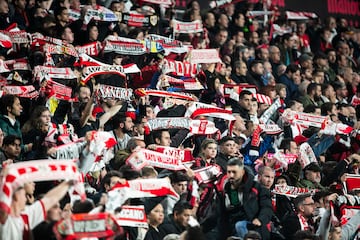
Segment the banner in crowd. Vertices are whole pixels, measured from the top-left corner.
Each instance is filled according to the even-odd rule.
[[[39,96],[39,92],[35,89],[33,85],[30,85],[26,86],[3,86],[2,90],[7,94],[8,94],[16,95],[23,98],[28,98],[33,99],[38,97]]]
[[[158,152],[146,149],[141,149],[138,151],[133,153],[128,157],[126,162],[134,169],[138,171],[142,169],[143,167],[148,166],[153,166],[153,167],[166,169],[174,171],[180,170],[184,170],[186,169],[179,158],[178,158]]]
[[[26,58],[21,58],[17,59],[14,59],[6,60],[5,63],[8,68],[13,71],[14,70],[31,71],[31,69],[29,67],[28,59]]]
[[[218,165],[217,164],[195,170],[194,169],[195,178],[197,181],[199,185],[204,183],[208,183],[212,181],[217,180],[218,178],[222,173],[221,167]]]
[[[133,96],[133,91],[131,88],[127,88],[115,87],[113,86],[100,84],[99,88],[96,93],[96,96],[100,99],[107,99],[105,98],[117,99],[121,100],[128,101],[132,100]]]
[[[97,56],[100,52],[102,48],[102,46],[100,42],[98,41],[91,43],[82,46],[78,46],[74,48],[77,50],[78,54],[86,54],[90,56]]]
[[[24,30],[12,30],[10,31],[0,30],[0,33],[8,36],[13,44],[26,44],[30,42],[28,35],[28,33]],[[1,37],[3,35],[0,35],[0,39]],[[5,39],[7,39],[6,37]],[[6,46],[8,46],[7,44]]]
[[[43,92],[49,97],[54,97],[60,100],[70,101],[75,102],[79,100],[75,97],[76,98],[72,98],[72,88],[66,86],[50,79],[46,81],[46,85],[40,89]]]
[[[178,159],[182,162],[188,162],[193,160],[193,158],[192,151],[189,149],[183,149],[171,147],[161,146],[156,146],[156,147],[155,151],[165,154],[165,155],[173,157]]]
[[[99,21],[113,22],[117,22],[118,20],[116,15],[110,10],[102,6],[99,6],[98,10],[97,8],[96,10],[91,8],[87,9],[84,19],[84,24],[88,25],[87,24],[92,20]]]
[[[360,176],[355,174],[346,174],[346,179],[344,185],[344,189],[346,193],[356,190],[360,190]]]
[[[137,40],[128,38],[120,37],[108,36],[105,40],[104,52],[113,52],[124,55],[142,55],[146,53],[147,51],[146,47],[144,44]]]
[[[5,166],[2,172],[3,174],[0,181],[0,210],[8,214],[10,213],[10,208],[13,194],[16,189],[28,182],[45,181],[59,180],[63,179],[76,181],[75,190],[84,200],[85,198],[85,191],[83,183],[83,178],[76,165],[73,161],[65,160],[60,160],[56,161],[50,160],[36,160],[32,161],[27,161],[10,164]]]
[[[72,160],[77,160],[81,154],[86,145],[86,142],[84,138],[81,138],[76,141],[61,145],[55,147],[56,151],[55,153],[50,156],[54,158],[54,159],[61,160],[67,160],[65,159]]]
[[[314,19],[319,17],[314,13],[312,12],[297,12],[287,11],[285,12],[287,19],[292,20],[301,20]]]
[[[84,67],[81,78],[81,81],[86,84],[91,78],[98,75],[109,74],[115,74],[125,78],[126,75],[125,75],[123,67],[119,65],[104,65],[106,64],[99,66],[92,66]]]
[[[162,75],[164,76],[161,80],[160,78],[157,85],[157,89],[161,89],[163,87],[169,87],[181,89],[181,90],[186,91],[200,90],[204,89],[203,85],[195,78],[180,79],[178,78],[172,77],[168,75]]]
[[[199,70],[199,65],[195,63],[191,63],[187,61],[178,61],[167,59],[166,58],[163,60],[162,71],[165,74],[170,73],[175,75],[178,76],[193,77],[199,73],[200,69]]]
[[[116,214],[117,225],[121,226],[136,227],[148,228],[147,218],[146,215],[145,210],[143,205],[136,206],[128,205],[125,205],[121,206],[121,210],[120,213]]]
[[[305,142],[300,145],[299,152],[299,161],[302,168],[303,169],[308,165],[313,162],[317,163],[317,159],[312,148],[309,144],[310,143]]]
[[[160,90],[156,90],[140,88],[135,90],[135,94],[141,97],[144,96],[149,96],[164,97],[168,97],[172,98],[185,100],[190,101],[194,101],[194,99],[192,95],[186,93],[176,92],[171,92]]]
[[[123,23],[129,26],[136,27],[153,27],[157,25],[158,23],[158,17],[157,15],[153,15],[147,16],[143,14],[137,13],[119,13],[115,15],[117,15],[119,22]]]
[[[232,111],[230,110],[222,109],[218,109],[215,107],[213,108],[203,108],[197,109],[192,113],[190,117],[191,119],[195,119],[198,117],[202,116],[218,118],[229,121],[234,121],[236,120],[234,116],[232,115]]]
[[[139,179],[127,181],[124,183],[117,183],[108,193],[108,202],[106,203],[106,207],[107,211],[112,212],[117,208],[123,205],[127,199],[136,198],[153,197],[157,197],[169,195],[176,197],[174,198],[179,198],[178,194],[173,189],[169,180],[165,178],[159,179]]]
[[[80,214],[72,214],[69,219],[63,219],[56,223],[53,228],[55,235],[58,240],[64,239],[65,236],[67,240],[68,239],[99,238],[104,238],[108,239],[116,235],[123,233],[123,229],[117,224],[117,220],[109,213],[84,213]]]
[[[218,63],[222,62],[219,56],[219,53],[217,49],[193,49],[189,54],[189,59],[190,63],[194,64],[207,63]]]
[[[316,191],[315,189],[311,190],[307,188],[302,188],[291,186],[285,185],[287,186],[276,184],[274,189],[271,191],[276,194],[283,195],[293,198],[295,198],[299,195],[308,193],[312,193]]]
[[[230,98],[236,101],[239,101],[239,95],[242,90],[247,90],[256,95],[257,89],[255,85],[241,84],[223,84],[223,90],[222,92],[225,98]]]
[[[172,21],[174,34],[175,33],[195,33],[202,32],[203,30],[203,25],[201,20],[197,20],[192,22],[183,22],[173,19]]]
[[[68,80],[77,78],[71,68],[60,68],[56,67],[42,66],[39,65],[34,67],[34,72],[33,76],[36,81],[40,81],[41,84],[43,80],[58,79],[68,79]]]
[[[162,5],[166,7],[166,6],[168,7],[172,5],[173,4],[171,0],[143,0],[141,1],[146,2],[148,3]]]
[[[0,46],[7,49],[12,48],[12,40],[7,34],[0,32]]]

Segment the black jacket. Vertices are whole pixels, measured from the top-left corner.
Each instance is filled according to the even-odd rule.
[[[234,205],[230,205],[226,199],[230,199],[229,194],[230,188],[231,190],[230,182],[226,182],[223,193],[219,194],[217,203],[218,205],[218,212],[217,216],[219,216],[218,224],[219,234],[220,232],[219,239],[221,240],[235,234],[235,224],[237,221],[246,220],[251,222],[257,217],[263,225],[256,229],[262,236],[264,240],[269,239],[271,234],[267,231],[266,226],[271,220],[273,213],[270,194],[269,190],[264,187],[254,180],[254,175],[250,172],[252,171],[245,166],[245,173],[243,177],[243,183],[241,186],[241,190],[243,193],[243,204]]]
[[[160,232],[165,232],[165,235],[172,234],[172,233],[176,234],[180,234],[186,230],[186,228],[181,226],[177,224],[174,220],[173,214],[170,214],[168,220],[166,220],[163,224],[158,227],[160,228],[158,228]]]

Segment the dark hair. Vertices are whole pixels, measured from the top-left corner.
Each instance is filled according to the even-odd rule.
[[[239,95],[239,99],[241,99],[246,95],[253,95],[251,94],[253,93],[248,90],[242,90]]]
[[[189,210],[193,209],[193,207],[190,203],[186,201],[181,200],[179,201],[174,205],[173,209],[173,213],[181,214],[185,211],[183,210],[191,209]]]
[[[153,136],[154,142],[156,138],[157,139],[161,140],[162,136],[163,131],[164,132],[168,132],[168,130],[157,130],[152,132]]]
[[[14,144],[15,140],[19,140],[21,143],[21,138],[19,136],[13,135],[7,135],[9,136],[5,136],[3,140],[3,146],[7,146],[13,144]]]
[[[225,136],[219,140],[219,145],[222,145],[228,141],[235,141],[235,139],[233,137],[229,136]]]
[[[313,91],[315,90],[316,92],[317,86],[320,84],[314,83],[310,83],[307,88],[307,93],[308,95]]]
[[[137,171],[131,168],[132,167],[128,165],[124,165],[120,167],[119,172],[121,173],[122,177],[126,179],[127,180],[133,180],[138,178],[142,176],[141,175],[140,172]]]
[[[227,163],[227,166],[235,166],[244,167],[243,161],[239,158],[238,157],[234,157],[230,159],[229,159]]]
[[[1,99],[1,112],[3,115],[7,115],[8,113],[7,107],[11,107],[12,108],[14,103],[17,98],[18,100],[18,97],[14,95],[10,94],[8,94],[4,95]]]
[[[172,184],[185,181],[189,181],[190,180],[188,176],[182,172],[178,171],[175,172],[169,176],[171,183]]]
[[[39,129],[41,126],[38,125],[41,123],[40,118],[43,112],[48,111],[50,110],[46,107],[41,105],[38,105],[33,111],[29,120],[25,122],[24,126],[22,128],[22,133],[26,133],[28,132],[32,129]]]
[[[281,142],[280,147],[279,145],[279,149],[288,150],[290,150],[290,143],[294,140],[290,138],[284,138]]]
[[[125,114],[120,112],[121,113],[118,113],[114,116],[112,118],[112,127],[113,129],[117,129],[119,127],[120,123],[124,123],[126,122],[126,118]]]
[[[331,112],[333,107],[335,104],[331,102],[328,102],[321,105],[321,115],[324,116],[328,115],[328,112]]]
[[[200,227],[196,226],[194,227],[189,227],[186,232],[185,236],[185,240],[204,240],[206,239],[204,234]]]
[[[287,66],[285,73],[290,73],[288,72],[294,73],[298,71],[299,70],[300,70],[299,66],[296,64],[291,64]]]
[[[103,188],[104,186],[105,188],[105,184],[110,186],[112,176],[113,177],[117,177],[121,178],[122,176],[120,172],[119,171],[111,170],[110,172],[109,170],[102,180],[101,184]]]
[[[305,193],[307,194],[301,194],[296,197],[293,202],[294,202],[294,204],[295,208],[299,209],[297,208],[304,203],[305,199],[311,197],[311,194],[309,193]]]
[[[78,200],[76,200],[73,205],[72,209],[72,213],[76,214],[77,213],[88,213],[95,207],[93,201],[88,199],[84,200],[86,201]]]

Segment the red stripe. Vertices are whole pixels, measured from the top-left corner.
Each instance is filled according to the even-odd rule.
[[[3,189],[3,193],[8,197],[10,197],[10,193],[11,191],[7,184],[4,184]]]
[[[9,183],[12,183],[16,178],[16,176],[10,174],[6,176],[6,180],[5,181]]]

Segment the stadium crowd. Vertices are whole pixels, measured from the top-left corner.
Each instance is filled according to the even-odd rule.
[[[349,26],[346,18],[337,19],[331,16],[321,20],[315,13],[281,11],[266,1],[209,1],[209,9],[202,9],[196,0],[188,1],[186,11],[179,11],[172,0],[0,0],[0,170],[0,239],[126,239],[130,240],[191,239],[320,239],[324,240],[359,239],[360,217],[360,30]]]

